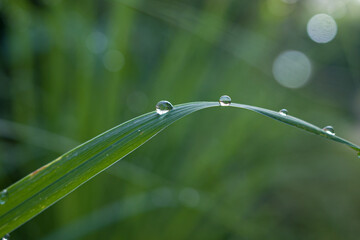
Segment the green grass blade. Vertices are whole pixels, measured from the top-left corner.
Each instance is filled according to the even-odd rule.
[[[173,110],[164,115],[159,115],[155,112],[151,112],[126,122],[100,135],[77,147],[62,156],[30,174],[6,189],[7,193],[6,203],[0,206],[0,236],[8,233],[38,214],[54,203],[74,190],[85,182],[110,166],[140,146],[163,129],[175,121],[191,113],[204,108],[218,106],[218,103],[197,102],[175,106]]]
[[[6,189],[7,193],[7,198],[5,203],[0,206],[0,236],[12,231],[56,202],[99,173],[130,153],[150,139],[162,130],[177,120],[193,112],[206,108],[219,106],[218,102],[194,102],[175,106],[173,110],[163,115],[159,115],[155,112],[148,113],[128,121],[103,133],[68,152],[53,161],[30,174]],[[230,106],[251,110],[280,121],[330,139],[347,145],[357,151],[360,151],[360,147],[344,139],[334,136],[328,134],[318,127],[297,118],[290,116],[282,116],[277,112],[257,107],[234,103]]]
[[[339,142],[345,144],[355,150],[359,152],[360,152],[360,147],[357,145],[340,137],[326,133],[323,129],[316,126],[300,119],[292,116],[290,115],[284,116],[274,111],[258,107],[247,105],[234,103],[230,105],[233,107],[247,109],[261,114],[274,119],[290,125],[307,131],[325,137],[334,141]]]

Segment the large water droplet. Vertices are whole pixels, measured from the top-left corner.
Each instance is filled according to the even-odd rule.
[[[6,189],[5,188],[2,192],[1,190],[0,197],[0,205],[4,205],[6,202],[8,198],[8,193]]]
[[[324,130],[327,134],[331,135],[335,135],[335,132],[332,126],[327,126],[323,128],[323,132]]]
[[[286,109],[281,109],[279,112],[279,114],[283,116],[287,116],[288,114],[288,110]]]
[[[7,234],[0,239],[2,240],[9,240],[10,238],[10,234]]]
[[[219,102],[220,106],[229,106],[231,103],[231,98],[229,96],[225,95],[224,95],[219,98]]]
[[[156,105],[156,112],[160,115],[164,114],[168,112],[173,109],[173,105],[168,101],[162,100],[163,101],[159,101]]]

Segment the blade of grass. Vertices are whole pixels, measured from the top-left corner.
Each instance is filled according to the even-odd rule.
[[[307,131],[327,138],[337,142],[345,144],[350,147],[356,151],[360,152],[360,147],[357,145],[340,137],[326,133],[323,129],[316,126],[300,119],[289,115],[285,116],[282,115],[277,112],[270,110],[258,107],[242,104],[233,103],[231,106],[234,107],[246,109],[253,111],[274,119],[295,127],[302,129]]]
[[[173,110],[163,115],[159,115],[155,112],[148,113],[128,121],[103,133],[68,152],[20,180],[6,189],[7,197],[6,201],[0,208],[0,236],[12,231],[62,198],[90,179],[133,151],[150,139],[162,130],[177,120],[192,113],[202,109],[219,106],[218,102],[194,102],[174,106]],[[257,107],[241,104],[232,103],[231,106],[250,110],[274,119],[310,132],[344,144],[359,152],[360,147],[346,140],[336,136],[328,134],[320,128],[315,126],[300,119],[290,116],[282,116],[277,112]]]

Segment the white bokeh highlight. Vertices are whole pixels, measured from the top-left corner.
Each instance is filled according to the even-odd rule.
[[[327,43],[334,39],[337,33],[337,25],[334,19],[330,16],[322,13],[323,14],[318,14],[314,16],[308,21],[307,28],[307,32],[310,38],[314,41],[318,43]]]
[[[311,65],[310,61],[306,55],[301,52],[293,50],[289,50],[280,54],[275,60],[273,66],[273,73],[274,77],[278,83],[285,87],[290,88],[299,88],[305,85],[309,80],[311,73]]]

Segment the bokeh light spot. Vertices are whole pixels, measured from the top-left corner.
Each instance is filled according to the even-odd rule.
[[[283,2],[289,4],[293,4],[297,3],[298,0],[282,0]]]
[[[123,67],[124,63],[124,58],[123,54],[119,51],[115,50],[108,50],[103,57],[103,63],[106,69],[112,72],[116,72],[120,70]]]
[[[351,1],[347,0],[307,0],[305,3],[310,12],[315,12],[313,13],[320,12],[325,13],[331,16],[336,19],[336,18],[340,18],[345,17],[348,13],[348,9],[347,4]]]
[[[326,14],[317,14],[310,19],[307,25],[307,32],[310,38],[314,41],[318,43],[327,43],[331,41],[336,36],[337,30],[337,25],[334,19],[330,16]]]
[[[108,41],[107,37],[102,33],[98,31],[94,31],[94,32],[90,34],[87,38],[86,43],[86,45],[90,51],[96,54],[104,52],[107,47]]]
[[[275,78],[282,86],[290,88],[298,88],[304,86],[308,82],[311,72],[311,64],[307,56],[301,52],[292,50],[281,53],[275,60],[273,66],[273,74]]]

